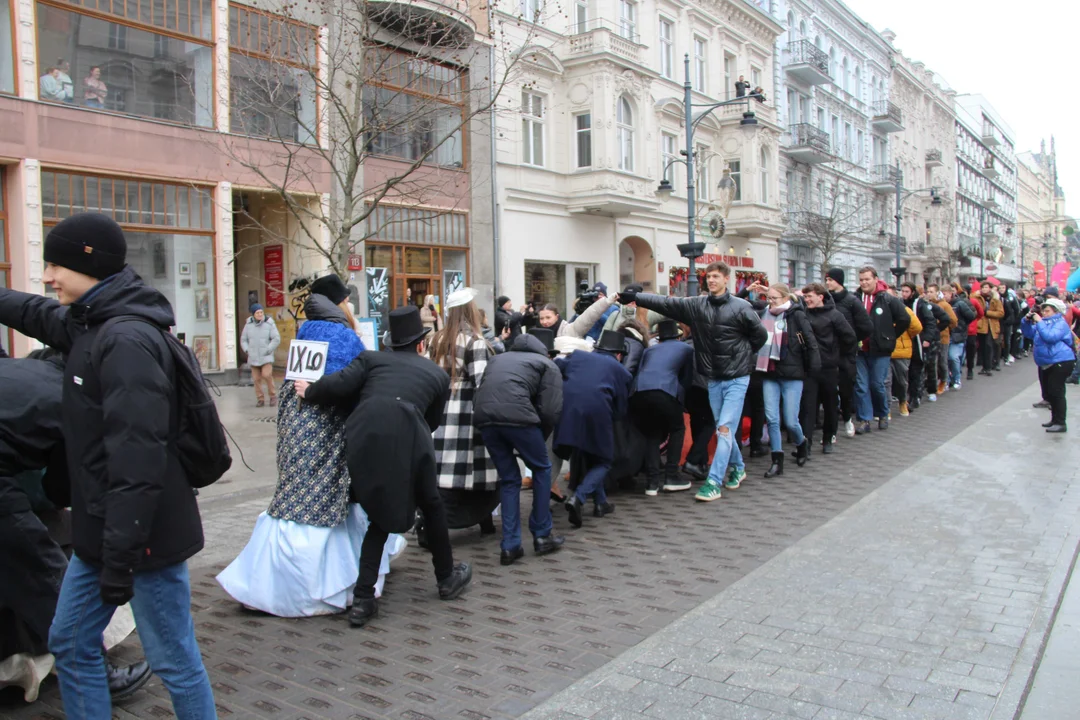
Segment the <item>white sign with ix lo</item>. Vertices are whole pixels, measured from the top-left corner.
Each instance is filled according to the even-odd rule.
[[[286,380],[301,380],[312,382],[319,380],[325,374],[326,361],[328,350],[328,342],[292,340],[290,344],[286,376]]]

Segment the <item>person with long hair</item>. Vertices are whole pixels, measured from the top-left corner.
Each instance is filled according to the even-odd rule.
[[[277,458],[278,484],[268,509],[259,516],[249,542],[236,559],[216,578],[223,588],[244,607],[282,617],[301,617],[344,612],[352,604],[363,542],[369,525],[368,516],[351,496],[345,437],[348,409],[337,405],[320,405],[301,399],[293,381],[285,381],[279,392]],[[328,342],[324,378],[345,369],[365,349],[356,332],[347,288],[336,274],[315,279],[303,307],[306,319],[297,332],[297,340]],[[390,535],[383,550],[375,591],[378,597],[389,569],[389,559],[402,551],[406,543],[402,535]]]
[[[437,480],[450,529],[461,529],[480,525],[482,534],[493,534],[495,530],[491,515],[499,502],[497,470],[485,447],[479,429],[473,425],[474,396],[493,353],[491,346],[484,340],[480,313],[475,301],[477,293],[473,288],[464,288],[450,294],[445,303],[447,315],[443,329],[434,334],[430,348],[430,358],[450,376],[450,399],[446,407],[445,415],[434,435],[437,464]],[[423,516],[418,518],[417,533],[420,545],[426,545]]]

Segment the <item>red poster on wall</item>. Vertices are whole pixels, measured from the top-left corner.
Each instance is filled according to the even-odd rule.
[[[1033,264],[1034,277],[1035,287],[1038,289],[1045,289],[1047,282],[1045,265],[1037,260]]]
[[[264,281],[266,289],[266,308],[284,307],[285,302],[284,287],[284,269],[283,264],[284,254],[282,245],[273,245],[264,247]]]

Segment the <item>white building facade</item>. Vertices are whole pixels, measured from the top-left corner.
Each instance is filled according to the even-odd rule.
[[[694,133],[699,221],[710,211],[710,200],[726,166],[740,189],[728,218],[727,234],[718,240],[699,231],[698,241],[711,242],[699,264],[724,256],[733,267],[736,283],[777,276],[777,242],[782,229],[778,176],[779,128],[773,103],[774,45],[782,29],[767,13],[740,0],[681,2],[665,0],[582,0],[571,6],[571,17],[539,0],[499,5],[495,21],[520,23],[523,49],[513,85],[500,105],[498,139],[499,292],[518,302],[555,303],[565,314],[571,308],[580,283],[602,281],[615,289],[637,281],[649,292],[685,293],[686,264],[675,245],[687,242],[687,177],[682,152],[686,147],[683,97],[684,55],[689,55],[694,105],[705,105],[732,97],[739,75],[764,89],[766,101],[750,100],[757,122],[756,130],[739,129],[747,104],[720,107],[698,125]],[[664,174],[675,188],[668,198],[656,192]]]

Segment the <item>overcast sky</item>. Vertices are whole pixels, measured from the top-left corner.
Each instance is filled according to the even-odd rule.
[[[1073,216],[1080,214],[1080,54],[1076,35],[1080,22],[1080,3],[1070,0],[1024,5],[966,0],[951,2],[939,0],[906,0],[902,2],[885,2],[881,0],[844,0],[848,7],[879,31],[888,28],[898,34],[894,45],[909,58],[924,62],[930,70],[941,74],[957,93],[982,94],[1014,132],[1015,152],[1038,151],[1040,140],[1055,135],[1059,176],[1067,200],[1066,211]]]

